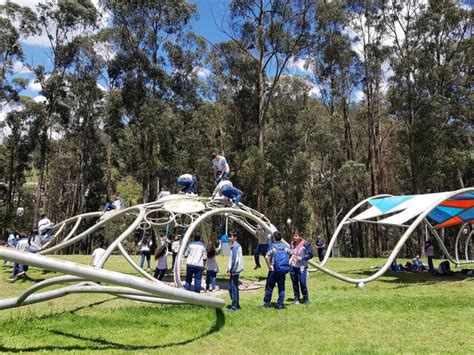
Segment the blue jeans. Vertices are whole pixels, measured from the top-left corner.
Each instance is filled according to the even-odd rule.
[[[13,269],[11,276],[11,278],[16,278],[17,275],[21,272],[27,272],[29,267],[30,266],[26,265],[15,263]]]
[[[278,287],[278,297],[276,307],[280,308],[284,307],[285,287],[285,274],[280,274],[273,271],[269,271],[265,288],[264,303],[265,304],[269,305],[271,301],[273,290],[276,284]]]
[[[231,304],[231,308],[235,309],[239,309],[240,308],[239,299],[239,290],[238,286],[239,278],[240,273],[232,273],[230,274],[229,285],[229,292],[232,303]]]
[[[260,255],[265,256],[267,252],[269,247],[268,243],[266,244],[257,244],[257,245],[254,252],[255,265],[257,266],[261,266],[259,261],[259,257]]]
[[[217,272],[208,270],[206,274],[206,291],[210,289],[215,290],[216,288],[216,278]]]
[[[187,290],[191,290],[191,285],[193,277],[194,279],[194,292],[195,292],[200,294],[202,277],[203,267],[200,267],[191,265],[187,265],[186,272],[186,276],[184,288]]]
[[[147,268],[150,269],[150,251],[143,251],[142,249],[141,254],[140,267],[143,268],[144,263],[146,257],[147,263]]]
[[[299,268],[292,267],[290,271],[290,277],[291,277],[295,300],[300,300],[300,287],[301,289],[301,293],[303,297],[303,300],[308,300],[307,279],[307,269],[302,270],[301,272],[301,268],[297,267]]]
[[[220,192],[221,194],[231,200],[233,204],[238,204],[243,196],[243,192],[232,186],[226,185],[224,186],[223,186]]]

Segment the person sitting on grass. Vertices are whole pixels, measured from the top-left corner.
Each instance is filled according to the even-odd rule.
[[[421,272],[425,270],[426,268],[423,263],[420,257],[420,255],[416,255],[416,257],[411,261],[413,261],[413,265],[412,270],[414,272]]]

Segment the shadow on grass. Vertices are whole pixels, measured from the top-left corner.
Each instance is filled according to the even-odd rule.
[[[416,273],[404,271],[398,272],[388,271],[383,275],[375,281],[386,283],[397,284],[405,284],[398,287],[408,287],[413,284],[424,285],[430,285],[442,282],[444,283],[449,282],[457,282],[462,281],[468,279],[474,279],[473,275],[467,275],[460,272],[455,272],[449,276],[437,275],[433,275],[428,272],[424,272]],[[357,275],[365,276],[369,276],[373,274],[373,271],[360,271]],[[389,277],[390,279],[385,278]]]
[[[143,345],[135,345],[124,343],[113,342],[97,337],[88,337],[69,333],[59,330],[44,330],[53,334],[81,341],[93,343],[93,345],[72,345],[66,346],[56,345],[38,346],[17,348],[13,347],[11,348],[0,345],[0,352],[9,352],[13,353],[45,351],[57,351],[104,350],[128,350],[132,351],[147,350],[156,350],[170,348],[170,347],[186,345],[208,336],[219,331],[225,326],[225,317],[222,309],[215,309],[216,319],[215,324],[205,333],[190,339],[184,340],[179,342],[175,342],[164,344],[147,346]],[[106,302],[108,300],[81,307],[69,313],[74,313],[81,309]]]

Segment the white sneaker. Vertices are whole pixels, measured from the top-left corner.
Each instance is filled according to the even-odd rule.
[[[18,273],[17,276],[18,277],[25,275],[27,273],[24,271],[22,271]]]

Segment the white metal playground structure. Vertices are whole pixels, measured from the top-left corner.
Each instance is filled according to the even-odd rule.
[[[137,205],[106,215],[101,212],[87,213],[70,218],[55,225],[52,240],[43,246],[42,250],[36,254],[18,251],[10,248],[0,247],[0,259],[11,261],[65,274],[42,281],[30,287],[17,297],[0,300],[0,309],[12,308],[45,301],[74,293],[105,293],[143,302],[176,304],[186,303],[218,308],[224,307],[224,301],[220,298],[184,290],[180,276],[183,257],[186,245],[197,227],[214,216],[220,216],[237,224],[255,236],[257,225],[261,226],[270,235],[277,229],[263,214],[240,203],[237,208],[230,207],[227,199],[213,199],[179,194],[167,196],[155,202]],[[332,249],[342,229],[352,223],[373,223],[398,226],[407,228],[381,269],[369,277],[357,279],[348,277],[327,268],[329,252],[321,263],[310,262],[316,269],[342,280],[363,287],[365,283],[375,280],[387,271],[403,245],[415,229],[422,223],[426,225],[439,243],[441,248],[451,261],[457,265],[474,262],[468,254],[473,232],[468,235],[465,241],[465,258],[461,260],[458,251],[464,225],[474,223],[474,187],[456,191],[423,195],[401,196],[380,195],[362,201],[348,212],[335,231],[328,245],[328,250]],[[140,267],[125,250],[123,242],[132,236],[137,229],[163,229],[171,227],[184,227],[186,231],[183,237],[174,270],[175,288],[155,279]],[[109,246],[96,267],[92,267],[47,256],[81,241],[105,226],[126,216],[132,216],[134,220]],[[118,251],[142,277],[135,276],[108,270],[103,268],[113,251]],[[436,230],[452,225],[463,225],[457,236],[454,257],[450,255]],[[82,222],[90,219],[98,220],[96,224],[76,235],[78,229]],[[63,287],[47,291],[41,290],[59,284],[70,284]],[[356,212],[368,204],[372,207],[354,216]]]

